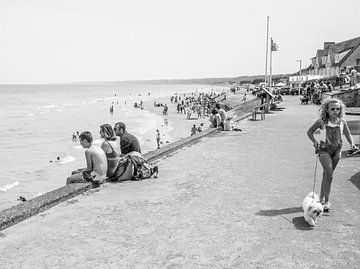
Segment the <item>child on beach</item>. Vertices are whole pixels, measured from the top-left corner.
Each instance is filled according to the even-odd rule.
[[[319,155],[319,159],[323,169],[323,175],[320,194],[320,201],[324,206],[324,211],[329,211],[331,205],[329,199],[332,181],[334,171],[341,157],[342,139],[342,135],[344,135],[351,146],[352,150],[357,148],[350,133],[347,123],[343,118],[345,111],[345,106],[341,100],[334,98],[325,101],[320,108],[320,118],[311,126],[307,132],[308,137],[312,141],[315,148],[315,152]],[[325,131],[325,141],[320,140],[320,142],[315,139],[314,132],[319,129]]]
[[[93,139],[91,133],[86,131],[81,133],[79,137],[80,143],[85,150],[85,155],[87,166],[86,168],[73,171],[71,176],[67,178],[66,185],[73,183],[80,183],[88,181],[91,181],[95,183],[101,183],[105,180],[107,169],[107,161],[106,156],[103,150],[97,146],[93,145]]]

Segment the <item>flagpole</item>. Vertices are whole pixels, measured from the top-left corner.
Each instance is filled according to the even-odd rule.
[[[270,52],[270,72],[269,76],[270,74],[269,81],[269,90],[271,93],[272,79],[272,55],[273,47],[272,49],[273,43],[272,37],[271,39]]]
[[[266,43],[266,53],[265,70],[265,88],[266,88],[268,80],[267,75],[267,69],[268,53],[268,43],[269,27],[269,16],[267,16],[267,26]],[[267,104],[265,108],[265,112],[268,113],[269,111],[269,103],[270,101],[269,96],[270,95],[266,94],[266,104]]]
[[[267,69],[268,61],[267,63],[268,59],[268,43],[269,27],[269,16],[267,16],[267,27],[266,42],[266,52],[265,67],[265,87],[267,83]]]

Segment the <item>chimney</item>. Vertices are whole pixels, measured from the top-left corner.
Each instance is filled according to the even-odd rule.
[[[324,50],[328,49],[330,46],[335,44],[335,42],[324,42]]]

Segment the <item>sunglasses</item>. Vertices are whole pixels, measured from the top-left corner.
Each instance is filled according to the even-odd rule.
[[[332,108],[329,110],[334,111],[336,111],[334,110],[338,111],[341,109],[339,108]]]

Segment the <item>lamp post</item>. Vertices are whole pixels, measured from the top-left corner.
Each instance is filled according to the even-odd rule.
[[[300,91],[301,86],[300,88],[301,82],[300,83],[301,75],[302,61],[303,60],[297,60],[298,63],[299,61],[299,70],[298,85],[298,91],[300,96],[301,90]]]

